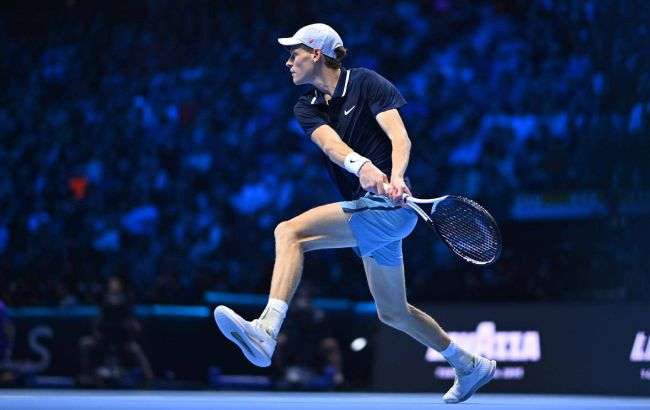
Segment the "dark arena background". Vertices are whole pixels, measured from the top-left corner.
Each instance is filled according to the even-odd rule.
[[[266,306],[274,258],[275,225],[313,207],[340,199],[324,168],[326,159],[298,125],[291,108],[304,89],[294,86],[285,63],[289,54],[275,41],[312,22],[328,23],[340,33],[348,52],[343,66],[372,68],[394,83],[409,103],[400,110],[413,145],[408,170],[416,196],[459,194],[475,199],[492,212],[500,226],[505,246],[498,263],[480,268],[460,261],[421,222],[404,242],[408,301],[434,316],[461,347],[499,361],[495,379],[467,402],[487,409],[596,408],[650,408],[650,2],[642,0],[344,1],[24,1],[0,3],[0,409],[200,409],[306,408],[405,409],[444,406],[441,396],[453,382],[454,372],[440,355],[379,322],[359,258],[349,249],[308,252],[302,282],[281,332],[282,346],[269,368],[254,368],[216,328],[211,309],[224,303],[251,320]]]

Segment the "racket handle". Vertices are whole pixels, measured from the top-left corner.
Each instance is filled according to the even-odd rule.
[[[385,183],[383,185],[384,190],[387,191],[390,187],[390,185]],[[406,193],[402,193],[404,194],[402,196],[403,200],[405,200],[410,196]]]

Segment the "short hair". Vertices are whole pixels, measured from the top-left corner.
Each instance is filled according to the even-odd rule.
[[[330,56],[325,55],[325,64],[328,68],[337,69],[341,68],[341,61],[346,57],[347,53],[347,49],[342,46],[340,46],[335,49],[336,58],[328,57]]]
[[[334,69],[339,69],[341,66],[341,61],[346,57],[347,53],[347,49],[342,46],[338,46],[334,51],[335,51],[336,58],[333,58],[324,54],[323,55],[325,59],[325,63],[326,67]],[[307,51],[312,52],[314,49],[310,47],[303,44],[299,44],[299,45],[289,48],[289,50],[296,48],[301,48]]]

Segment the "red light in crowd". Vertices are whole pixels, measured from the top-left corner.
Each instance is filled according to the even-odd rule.
[[[68,179],[68,187],[72,192],[75,199],[80,200],[85,198],[87,189],[88,181],[86,176],[75,176],[77,177],[72,177]]]

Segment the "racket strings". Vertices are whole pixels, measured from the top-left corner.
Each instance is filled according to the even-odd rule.
[[[456,198],[449,198],[438,205],[432,216],[435,221],[439,234],[452,249],[456,253],[465,259],[481,263],[490,263],[498,257],[500,252],[500,235],[496,224],[491,216],[480,205]]]

